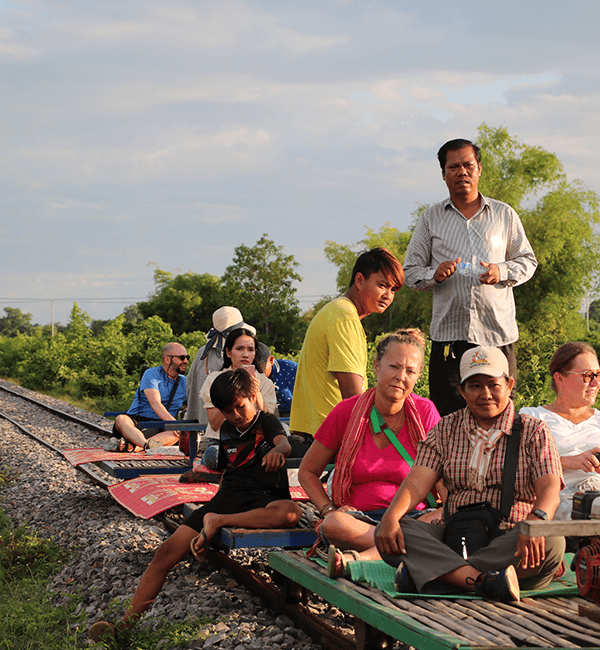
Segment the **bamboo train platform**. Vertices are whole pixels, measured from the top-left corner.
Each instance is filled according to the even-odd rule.
[[[390,640],[395,639],[418,650],[439,650],[446,649],[477,650],[501,648],[529,648],[533,650],[556,648],[600,648],[600,623],[579,615],[580,606],[594,606],[577,595],[561,595],[561,588],[550,591],[546,597],[529,597],[526,592],[521,602],[508,604],[487,602],[473,596],[464,596],[455,598],[426,596],[394,597],[385,591],[343,578],[330,579],[325,568],[306,558],[303,551],[276,551],[269,555],[269,565],[288,581],[287,593],[301,594],[313,593],[355,618],[356,645],[359,649],[391,647]]]

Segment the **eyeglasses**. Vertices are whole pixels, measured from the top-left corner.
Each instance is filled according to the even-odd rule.
[[[600,379],[600,370],[596,372],[591,371],[587,370],[588,371],[567,371],[563,374],[577,374],[582,376],[584,382],[588,384],[592,382],[593,379]]]
[[[190,361],[190,355],[168,355],[172,358],[177,358],[181,360],[181,361],[186,360]]]

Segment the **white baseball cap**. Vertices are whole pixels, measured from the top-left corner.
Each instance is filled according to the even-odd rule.
[[[499,348],[478,346],[468,350],[462,356],[460,364],[460,378],[461,384],[470,377],[477,374],[482,374],[494,377],[509,376],[509,367],[507,358]]]

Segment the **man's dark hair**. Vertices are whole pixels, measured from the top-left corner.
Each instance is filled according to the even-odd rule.
[[[361,273],[366,280],[374,273],[382,272],[395,290],[399,290],[404,285],[404,272],[402,266],[395,256],[388,250],[384,248],[375,248],[360,254],[354,266],[349,287],[353,287],[357,273]]]
[[[225,350],[229,350],[231,352],[237,339],[241,336],[248,336],[253,339],[255,348],[255,355],[258,348],[258,342],[254,333],[246,328],[239,328],[230,332],[226,339],[224,346]],[[223,362],[223,368],[231,367],[232,361],[230,357],[225,352]]]
[[[226,371],[216,377],[210,388],[210,396],[213,406],[220,410],[222,410],[232,405],[234,400],[238,397],[244,397],[249,398],[253,396],[254,383],[250,374],[245,369],[241,368],[234,371]]]
[[[437,155],[442,171],[445,171],[445,167],[448,152],[461,149],[467,147],[472,147],[477,163],[481,165],[481,149],[477,144],[465,139],[455,139],[447,142],[440,148]]]

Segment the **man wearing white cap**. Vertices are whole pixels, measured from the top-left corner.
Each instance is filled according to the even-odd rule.
[[[460,392],[466,402],[466,407],[442,418],[419,445],[413,468],[400,487],[376,532],[376,543],[383,560],[398,568],[396,575],[397,591],[444,594],[464,590],[473,592],[485,598],[504,601],[519,600],[520,586],[527,589],[542,588],[548,585],[563,560],[564,537],[533,538],[520,533],[520,522],[525,519],[551,519],[560,501],[559,493],[563,485],[561,463],[552,435],[546,424],[534,418],[522,416],[519,447],[509,457],[517,456],[512,506],[506,520],[486,540],[469,550],[470,539],[465,537],[461,552],[450,548],[448,518],[466,506],[467,530],[473,530],[477,507],[486,502],[500,516],[504,462],[510,438],[520,435],[513,426],[516,411],[509,395],[514,384],[505,355],[497,348],[478,346],[465,352],[460,361]],[[444,516],[446,528],[405,517],[429,492],[441,477],[448,492]]]
[[[208,419],[203,401],[199,395],[207,375],[214,371],[221,370],[223,366],[223,345],[229,333],[234,330],[243,327],[255,333],[256,329],[244,322],[242,314],[236,307],[224,306],[214,312],[212,318],[213,326],[207,334],[207,344],[199,349],[191,365],[187,379],[187,405],[186,419],[197,419],[200,424],[208,424]]]

